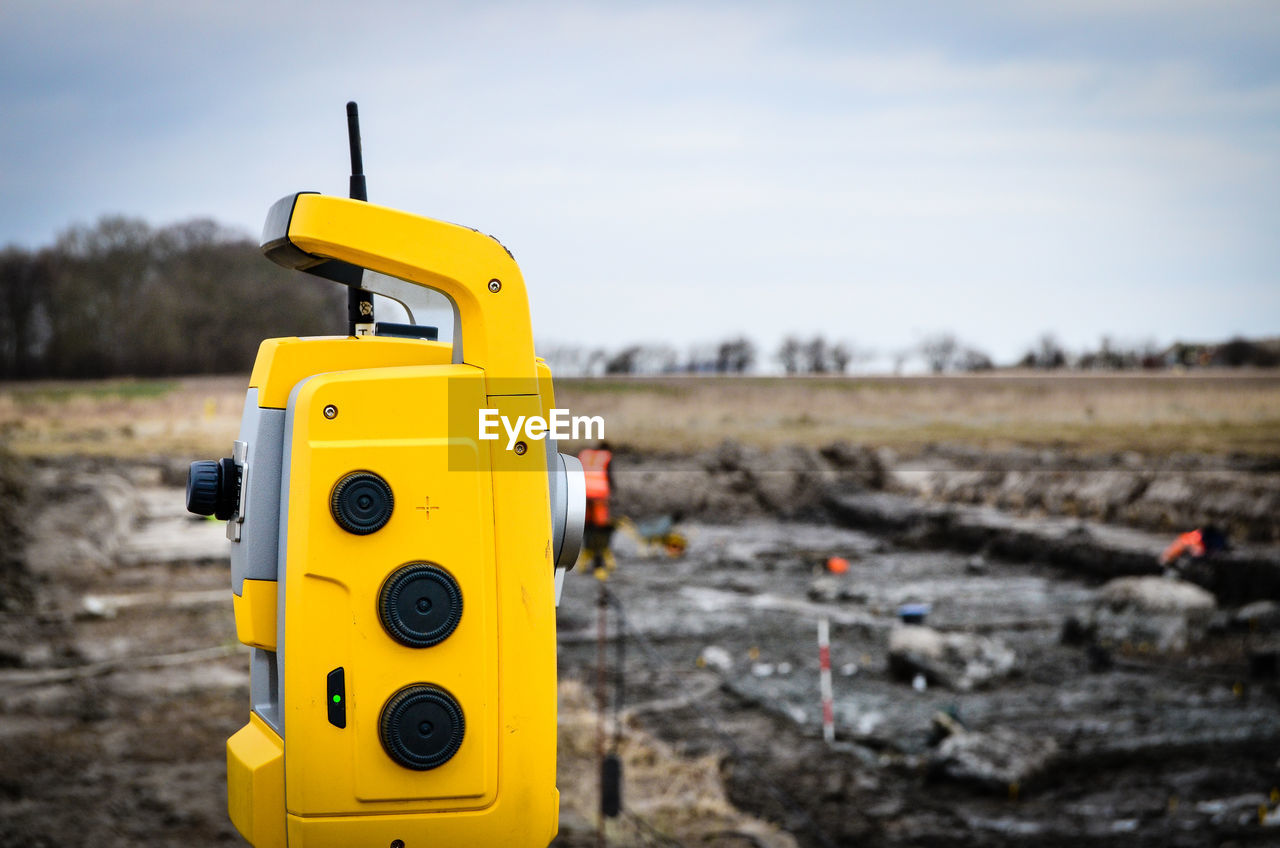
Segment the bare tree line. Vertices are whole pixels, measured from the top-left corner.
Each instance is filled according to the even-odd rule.
[[[831,341],[821,334],[806,337],[793,334],[785,337],[771,356],[762,361],[757,345],[746,336],[737,336],[720,342],[693,346],[682,354],[668,344],[632,344],[615,351],[571,345],[557,345],[540,348],[554,373],[567,376],[713,374],[752,374],[761,364],[774,363],[787,375],[842,375],[877,358],[874,350],[860,347],[847,340]],[[925,339],[920,345],[894,353],[896,370],[900,370],[911,359],[920,357],[933,372],[988,370],[995,367],[988,356],[974,348],[960,344],[952,334],[939,334]]]
[[[75,227],[61,234],[52,246],[33,251],[12,246],[0,252],[0,378],[140,376],[246,372],[250,367],[262,338],[343,331],[343,293],[332,283],[308,280],[264,260],[255,241],[206,220],[195,220],[156,229],[137,219],[107,216],[91,227]]]
[[[757,360],[756,344],[743,335],[708,345],[696,345],[683,354],[666,343],[632,344],[615,351],[571,345],[539,346],[540,353],[555,373],[565,376],[707,374],[743,374],[751,372]]]
[[[286,271],[263,259],[254,241],[208,220],[195,220],[156,229],[137,219],[107,216],[93,226],[68,229],[51,246],[34,251],[12,246],[0,252],[0,379],[148,376],[247,372],[262,338],[335,333],[345,330],[344,294],[339,286]],[[540,348],[553,370],[562,376],[697,374],[745,374],[779,368],[787,375],[840,375],[877,359],[877,353],[848,341],[790,334],[769,354],[762,354],[757,342],[744,334],[680,350],[667,343],[630,344],[617,349],[564,345]],[[1046,370],[1069,368],[1096,370],[1179,367],[1280,365],[1280,342],[1236,339],[1220,344],[1175,344],[1162,350],[1152,342],[1126,346],[1104,336],[1096,348],[1073,353],[1048,332],[1034,342],[1013,366]],[[915,364],[934,374],[987,371],[997,367],[990,355],[947,331],[926,335],[917,344],[887,353],[896,374]]]
[[[916,344],[889,352],[893,373],[903,373],[912,363],[933,374],[985,372],[1010,367],[1050,371],[1064,369],[1107,371],[1185,367],[1272,367],[1280,365],[1280,340],[1253,341],[1237,338],[1224,343],[1176,343],[1162,350],[1150,341],[1125,346],[1104,335],[1096,348],[1071,352],[1051,333],[1042,334],[1018,360],[1000,366],[990,354],[946,331],[927,335]],[[744,336],[692,347],[683,355],[669,344],[632,344],[615,351],[571,345],[560,345],[541,348],[552,370],[564,376],[714,374],[752,374],[762,363],[775,363],[787,375],[842,375],[877,359],[877,353],[848,341],[830,341],[820,334],[808,337],[793,334],[785,337],[769,359],[760,357],[756,344]]]
[[[756,343],[742,334],[717,342],[694,345],[682,353],[666,343],[632,344],[615,351],[571,345],[540,346],[540,351],[555,373],[567,376],[714,374],[753,374],[763,362]],[[809,338],[787,337],[771,358],[788,374],[845,374],[852,364],[869,360],[871,353],[857,348],[848,342],[828,342],[821,334]]]
[[[1072,352],[1052,333],[1046,332],[1030,345],[1016,362],[1002,366],[1049,371],[1063,369],[1099,371],[1208,367],[1275,367],[1280,365],[1280,339],[1252,341],[1237,337],[1224,343],[1192,343],[1176,342],[1163,349],[1151,340],[1128,344],[1120,343],[1106,335],[1102,336],[1097,347]],[[949,331],[928,335],[915,346],[894,352],[894,373],[901,373],[906,363],[917,357],[930,373],[982,372],[1001,367],[983,350],[963,342]]]
[[[1152,340],[1126,345],[1104,335],[1096,348],[1071,353],[1052,334],[1046,333],[1017,362],[1018,367],[1050,370],[1067,368],[1092,371],[1155,370],[1172,368],[1223,367],[1280,367],[1280,339],[1252,340],[1236,337],[1224,342],[1208,342],[1198,343],[1176,342],[1162,349]]]

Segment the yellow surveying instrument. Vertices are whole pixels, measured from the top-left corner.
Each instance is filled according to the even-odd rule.
[[[251,648],[250,721],[227,742],[229,813],[236,827],[256,848],[433,848],[437,846],[546,846],[557,832],[555,608],[564,572],[579,555],[585,506],[581,467],[549,438],[484,439],[477,423],[488,414],[510,419],[551,416],[554,405],[550,370],[534,355],[528,299],[520,270],[505,247],[481,232],[366,203],[355,104],[347,104],[352,160],[351,199],[299,192],[273,204],[264,227],[262,249],[271,261],[349,286],[348,336],[263,341],[250,379],[239,436],[229,459],[192,463],[187,490],[189,510],[227,520],[237,637]],[[441,294],[453,310],[452,341],[439,342],[437,329],[415,323]],[[408,325],[374,321],[374,293],[396,300],[410,316]]]

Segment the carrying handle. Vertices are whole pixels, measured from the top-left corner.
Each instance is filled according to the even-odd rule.
[[[509,252],[497,240],[471,229],[360,201],[311,193],[300,193],[283,197],[272,206],[263,230],[262,249],[267,258],[286,267],[307,271],[359,287],[363,268],[441,293],[452,303],[454,314],[453,362],[470,364],[485,370],[490,395],[538,394],[527,291],[520,270]],[[391,292],[398,280],[389,280],[371,289],[400,301],[412,291]]]

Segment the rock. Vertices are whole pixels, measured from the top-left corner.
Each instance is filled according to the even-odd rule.
[[[1046,769],[1059,749],[1052,738],[1027,736],[1005,728],[997,728],[987,732],[957,730],[945,738],[928,757],[929,770],[931,777],[970,783],[995,792],[1008,792],[1012,786],[1024,785]]]
[[[137,490],[124,475],[102,471],[87,471],[77,466],[69,468],[54,468],[42,477],[39,487],[45,497],[56,498],[57,508],[42,510],[31,524],[27,564],[33,573],[54,579],[63,573],[83,574],[90,569],[108,571],[115,566],[122,546],[137,530],[142,521],[141,506]]]
[[[886,483],[886,468],[897,460],[891,453],[883,449],[875,450],[841,441],[827,446],[820,450],[821,457],[838,475],[843,485],[871,489],[883,489]]]
[[[930,745],[936,745],[944,739],[952,735],[965,732],[966,728],[954,713],[940,710],[935,712],[931,720]]]
[[[718,646],[710,645],[703,649],[700,658],[705,666],[713,669],[722,673],[730,673],[733,669],[734,663],[732,657],[728,651]]]
[[[1104,520],[1109,520],[1121,509],[1140,497],[1150,483],[1147,475],[1121,472],[1112,468],[1105,471],[1084,473],[1077,479],[1068,479],[1063,499],[1072,514],[1092,516]]]
[[[686,517],[713,516],[718,520],[736,521],[763,514],[794,517],[820,514],[830,486],[839,479],[852,479],[858,475],[841,472],[814,450],[798,446],[785,446],[767,452],[726,440],[713,449],[681,461],[667,457],[657,461],[636,455],[619,456],[613,467],[617,481],[613,507],[621,514],[637,516],[680,513]]]
[[[1199,471],[1195,473],[1171,473],[1157,475],[1146,492],[1117,517],[1126,521],[1179,532],[1211,522],[1230,527],[1235,541],[1269,542],[1277,539],[1280,510],[1280,486],[1273,474],[1242,475],[1228,471],[1218,472]]]
[[[919,674],[924,675],[928,683],[966,692],[1013,673],[1017,664],[1016,654],[999,640],[965,633],[942,633],[928,626],[896,626],[889,635],[889,665],[891,672],[901,680],[912,681]]]
[[[734,440],[724,440],[703,457],[703,463],[709,471],[733,471],[742,469],[747,462],[745,448]]]
[[[862,738],[871,737],[885,721],[885,715],[881,712],[873,710],[863,712],[857,711],[845,713],[839,717],[838,722],[841,726],[851,727],[856,736]]]
[[[1087,623],[1102,644],[1117,643],[1138,646],[1147,645],[1162,653],[1185,651],[1188,646],[1202,640],[1207,632],[1216,608],[1216,602],[1212,594],[1190,582],[1160,577],[1125,577],[1110,581],[1099,591],[1098,598]]]
[[[21,650],[20,666],[28,668],[42,668],[55,664],[56,656],[53,646],[44,641]]]
[[[1259,824],[1261,819],[1266,819],[1265,813],[1260,816],[1259,812],[1267,810],[1268,797],[1261,793],[1249,793],[1243,795],[1200,802],[1195,805],[1196,812],[1210,816],[1209,822],[1216,827],[1232,826],[1237,827],[1249,827]]]
[[[87,595],[82,598],[81,607],[81,613],[84,617],[93,618],[114,618],[116,614],[117,610],[103,599],[99,597],[91,595]]]
[[[1280,628],[1280,604],[1269,600],[1261,600],[1243,606],[1234,615],[1233,622],[1238,626],[1257,632],[1269,632]]]
[[[1211,611],[1216,608],[1216,602],[1210,593],[1198,586],[1181,580],[1156,577],[1125,577],[1110,581],[1100,591],[1100,600],[1115,608],[1134,607],[1148,611]]]
[[[787,517],[795,517],[811,514],[820,507],[825,498],[829,485],[835,481],[835,473],[828,468],[815,451],[798,446],[784,446],[761,454],[749,470],[756,498],[769,514]]]
[[[809,720],[809,715],[807,711],[793,704],[783,704],[783,710],[792,721],[798,725],[803,725]]]

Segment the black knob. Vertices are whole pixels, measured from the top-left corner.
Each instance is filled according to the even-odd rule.
[[[382,624],[392,638],[404,645],[417,648],[433,646],[449,637],[459,623],[462,612],[462,594],[456,580],[440,566],[418,562],[404,566],[391,575],[383,585],[379,597],[379,611]]]
[[[391,488],[383,478],[371,472],[359,471],[344,476],[335,486],[331,495],[331,512],[335,520],[344,530],[357,535],[367,535],[381,529],[390,519],[394,506],[394,500]]]
[[[194,514],[207,516],[211,515],[220,520],[229,520],[235,512],[238,502],[240,478],[238,468],[230,457],[217,461],[195,461],[190,465],[186,491],[187,509]]]
[[[407,768],[422,771],[436,768],[447,762],[461,746],[465,730],[465,722],[461,708],[451,694],[439,687],[428,684],[415,684],[400,690],[385,704],[380,717],[380,735],[384,749],[395,762]]]

